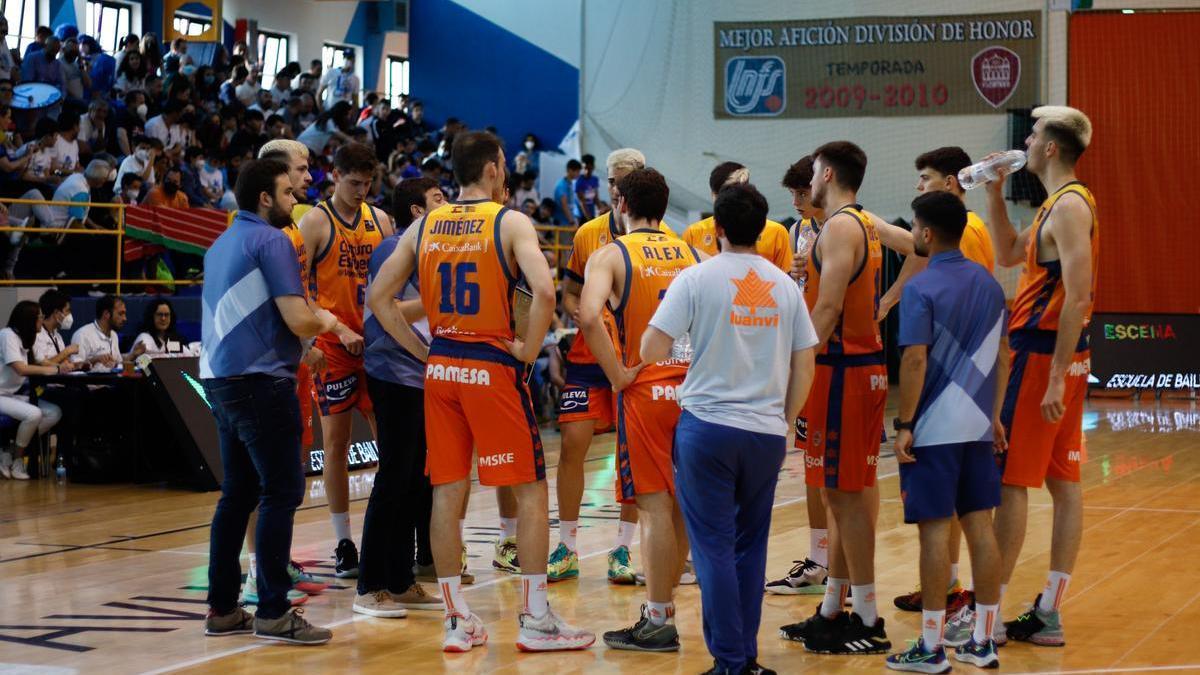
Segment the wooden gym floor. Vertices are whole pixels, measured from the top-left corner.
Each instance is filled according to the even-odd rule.
[[[589,651],[552,655],[520,655],[514,647],[517,579],[493,572],[490,563],[498,520],[492,489],[474,488],[466,537],[477,582],[467,590],[469,602],[489,625],[490,645],[464,655],[442,655],[440,612],[414,612],[406,619],[386,621],[352,614],[352,582],[309,600],[306,617],[335,629],[334,641],[323,647],[280,646],[245,637],[205,638],[202,633],[208,525],[217,493],[200,494],[149,487],[56,485],[53,481],[2,481],[0,493],[0,673],[139,672],[393,672],[419,668],[421,672],[700,672],[712,665],[701,636],[698,588],[683,587],[676,598],[683,648],[676,656],[610,651],[599,642]],[[1004,672],[1095,672],[1200,671],[1200,543],[1200,411],[1194,403],[1148,404],[1125,401],[1096,401],[1085,416],[1089,456],[1083,472],[1086,528],[1082,552],[1064,609],[1068,646],[1058,649],[1016,645],[1000,651]],[[597,632],[623,627],[635,620],[644,590],[605,583],[605,555],[614,536],[616,509],[611,506],[613,435],[600,436],[587,465],[587,488],[580,540],[582,579],[552,586],[551,602],[566,618]],[[901,522],[895,462],[888,447],[880,469],[883,505],[878,536],[877,583],[890,637],[898,650],[919,631],[919,616],[891,608],[889,598],[912,589],[917,577],[916,529]],[[777,626],[810,615],[817,598],[765,596],[759,661],[781,672],[882,671],[882,656],[840,658],[806,654],[800,645],[777,639]],[[788,455],[776,496],[768,575],[777,577],[806,552],[808,541],[801,456]],[[1005,617],[1012,618],[1041,588],[1048,560],[1051,514],[1045,490],[1032,493],[1029,537],[1009,593]],[[331,533],[320,479],[315,479],[296,521],[294,555],[317,573],[331,573]],[[373,473],[352,476],[353,524],[357,539]],[[559,439],[546,431],[547,463],[552,484]]]

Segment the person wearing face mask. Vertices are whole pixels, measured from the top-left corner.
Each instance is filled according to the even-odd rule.
[[[73,325],[73,316],[68,295],[56,289],[48,289],[39,299],[44,319],[41,330],[36,335],[33,346],[33,358],[40,365],[56,366],[66,361],[79,350],[78,345],[67,345],[58,330],[70,331]]]
[[[182,190],[182,170],[177,166],[169,166],[164,175],[162,183],[150,190],[146,200],[147,205],[156,207],[179,208],[188,208],[190,204],[188,197]]]
[[[200,147],[194,146],[188,148],[185,154],[185,160],[182,166],[182,187],[192,207],[215,208],[221,198],[223,191],[210,190],[208,185],[201,178],[207,164],[205,150]]]
[[[528,162],[527,170],[539,171],[539,152],[540,144],[536,135],[527,133],[523,142],[524,151],[527,156]]]
[[[122,176],[119,192],[114,195],[114,201],[128,205],[138,205],[144,181],[139,175],[132,173],[128,173]]]
[[[0,476],[17,480],[29,480],[23,457],[35,434],[45,434],[61,420],[62,410],[56,405],[43,399],[32,405],[27,395],[22,393],[30,375],[53,375],[72,371],[74,364],[67,363],[52,367],[36,365],[30,362],[29,352],[42,322],[41,310],[36,302],[25,300],[17,303],[12,312],[7,327],[0,331],[0,400],[0,412],[20,422],[14,443],[15,457],[6,451],[0,453]]]
[[[141,177],[145,183],[152,185],[156,183],[156,176],[154,170],[154,161],[161,150],[161,143],[156,140],[143,136],[134,138],[134,152],[125,158],[119,169],[116,184],[123,184],[123,176],[127,173],[132,173]]]

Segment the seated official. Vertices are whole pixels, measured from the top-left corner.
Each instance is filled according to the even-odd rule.
[[[135,340],[135,347],[141,346],[145,353],[152,357],[193,355],[186,340],[177,330],[175,313],[172,305],[166,298],[160,298],[146,305],[140,332]]]
[[[36,335],[32,350],[35,364],[46,366],[56,366],[67,361],[73,355],[79,351],[79,347],[74,344],[67,346],[58,329],[69,330],[73,324],[69,296],[56,289],[49,289],[40,297],[39,302],[43,317],[42,326]]]
[[[127,319],[126,304],[122,298],[107,294],[96,302],[96,319],[91,323],[78,329],[72,337],[71,344],[78,347],[78,352],[70,358],[73,363],[88,363],[90,367],[112,368],[118,366],[124,361],[132,361],[146,351],[144,345],[135,344],[129,355],[122,355],[119,346],[118,331],[125,326]]]
[[[51,375],[69,372],[75,367],[70,363],[48,366],[31,365],[29,357],[36,335],[41,330],[42,318],[38,303],[27,300],[16,303],[6,328],[0,330],[0,400],[0,413],[19,421],[14,446],[14,453],[0,452],[0,477],[20,480],[29,480],[24,460],[25,452],[35,434],[45,434],[58,423],[62,415],[61,409],[55,404],[40,399],[36,405],[30,404],[27,393],[29,375]]]

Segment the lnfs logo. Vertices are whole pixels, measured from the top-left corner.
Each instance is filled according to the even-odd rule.
[[[784,62],[778,57],[739,56],[731,58],[725,64],[725,107],[728,114],[740,116],[777,116],[784,110],[786,103],[786,70]]]

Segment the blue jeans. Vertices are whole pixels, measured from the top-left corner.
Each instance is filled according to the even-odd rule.
[[[273,619],[282,616],[290,607],[286,596],[292,585],[288,573],[294,514],[303,497],[305,483],[300,456],[301,427],[295,379],[257,374],[238,377],[206,379],[203,384],[217,422],[224,475],[222,490],[212,521],[210,537],[208,605],[219,613],[228,613],[236,607],[241,580],[240,553],[250,513],[258,507],[255,547],[257,559],[258,618]]]
[[[768,538],[777,477],[786,452],[786,437],[747,431],[702,421],[684,409],[676,429],[674,455],[676,493],[686,525],[702,597],[703,631],[706,645],[720,667],[727,672],[738,673],[757,656],[757,634],[761,618]]]

